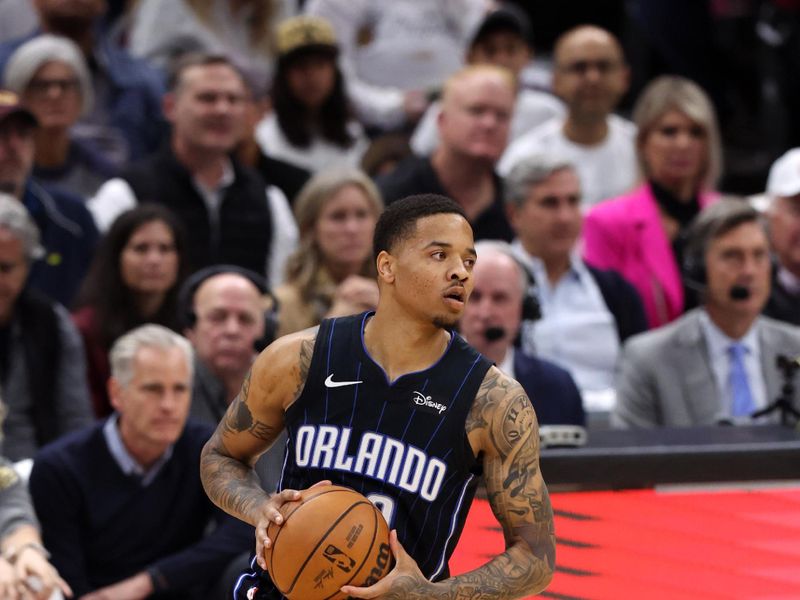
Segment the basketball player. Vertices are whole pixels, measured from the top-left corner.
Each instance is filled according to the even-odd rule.
[[[373,237],[381,299],[375,312],[324,321],[316,332],[309,330],[280,338],[263,351],[203,453],[201,473],[208,496],[221,508],[256,527],[256,566],[237,580],[235,598],[280,598],[264,569],[263,548],[271,543],[266,534],[269,523],[281,524],[280,505],[299,497],[299,491],[323,479],[354,488],[379,506],[392,530],[389,542],[397,564],[386,577],[368,588],[342,587],[342,592],[356,598],[422,599],[517,598],[543,591],[552,577],[556,555],[551,503],[539,469],[539,432],[534,410],[521,386],[489,363],[451,330],[461,315],[473,286],[471,273],[476,260],[471,228],[457,203],[437,195],[411,196],[391,205],[380,218]],[[506,550],[475,571],[450,578],[446,563],[458,540],[481,472],[493,510],[504,531]],[[285,426],[289,434],[279,494],[270,496],[262,490],[250,466]]]

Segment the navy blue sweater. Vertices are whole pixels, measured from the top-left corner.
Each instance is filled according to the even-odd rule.
[[[208,425],[189,423],[174,448],[172,456],[149,486],[143,488],[134,476],[125,476],[111,455],[102,432],[103,422],[88,428],[63,437],[42,449],[36,457],[30,479],[30,488],[46,546],[52,554],[52,562],[72,588],[77,597],[147,570],[155,573],[164,598],[206,598],[206,586],[213,585],[231,560],[252,548],[254,537],[252,527],[224,514],[213,506],[202,489],[199,474],[200,451],[213,430]],[[204,536],[205,528],[213,521],[218,522],[214,531]]]

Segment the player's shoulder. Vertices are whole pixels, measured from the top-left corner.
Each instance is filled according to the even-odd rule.
[[[496,366],[492,365],[487,371],[478,392],[478,397],[484,396],[496,403],[501,402],[514,395],[525,394],[524,389],[518,381],[504,372]]]
[[[271,398],[285,406],[296,398],[298,391],[304,386],[310,367],[317,335],[317,327],[282,336],[273,342],[258,355],[242,388],[248,396],[252,387],[262,398]]]
[[[491,366],[486,373],[476,395],[467,426],[467,430],[488,426],[497,412],[502,412],[517,399],[522,398],[530,404],[526,394],[520,383],[495,366]]]
[[[256,366],[263,366],[273,369],[282,365],[288,366],[297,362],[305,352],[312,352],[317,336],[318,326],[310,328],[282,336],[275,340],[260,353],[256,360]]]

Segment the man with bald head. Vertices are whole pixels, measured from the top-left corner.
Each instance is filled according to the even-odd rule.
[[[633,124],[611,113],[628,89],[629,73],[620,44],[612,34],[596,26],[580,26],[563,34],[557,41],[554,52],[553,90],[565,103],[568,111],[566,117],[555,118],[533,129],[510,145],[500,162],[499,170],[504,176],[521,160],[533,154],[554,154],[576,164],[583,192],[583,205],[588,206],[628,191],[634,184],[638,174],[635,152],[635,128]]]
[[[264,307],[263,293],[267,288],[266,280],[257,273],[230,265],[219,265],[202,270],[188,279],[181,290],[180,301],[185,320],[185,334],[195,350],[192,402],[189,416],[194,420],[217,425],[240,389],[259,351],[269,342]],[[256,471],[265,490],[274,490],[277,485],[283,460],[284,439],[282,435],[258,461]]]
[[[181,299],[186,305],[186,328],[184,332],[195,350],[195,388],[191,410],[191,417],[217,424],[238,392],[257,353],[256,344],[264,337],[265,321],[262,300],[262,292],[266,285],[260,275],[233,267],[221,266],[211,268],[190,278],[182,290]]]
[[[412,195],[430,193],[447,196],[455,200],[464,210],[473,228],[475,239],[489,238],[510,241],[513,235],[505,215],[502,198],[502,182],[495,172],[495,165],[506,147],[516,95],[514,80],[510,72],[500,67],[481,65],[467,67],[453,75],[446,83],[437,124],[440,140],[438,147],[429,157],[410,157],[400,164],[395,171],[379,179],[377,183],[387,203]]]
[[[540,425],[586,425],[581,395],[572,377],[565,369],[515,348],[514,343],[519,336],[523,315],[523,306],[530,287],[529,276],[522,265],[514,256],[511,245],[500,241],[484,240],[476,244],[477,260],[473,270],[474,289],[466,305],[459,325],[461,333],[467,341],[506,374],[518,380],[528,395],[536,411]]]

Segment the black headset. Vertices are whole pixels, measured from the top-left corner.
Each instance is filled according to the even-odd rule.
[[[540,303],[538,297],[538,287],[534,275],[525,263],[513,253],[503,252],[509,256],[518,264],[520,269],[524,274],[526,282],[523,292],[522,303],[522,321],[535,321],[541,319],[542,316]]]
[[[684,254],[682,269],[682,276],[687,287],[696,291],[702,292],[707,285],[707,278],[705,261],[702,244],[697,244],[699,249],[692,248],[691,250],[687,247]]]
[[[708,283],[707,270],[705,258],[705,252],[708,247],[712,233],[713,219],[704,220],[697,217],[686,232],[683,257],[681,267],[681,273],[684,284],[690,289],[701,294],[705,293]],[[733,285],[729,293],[732,299],[740,300],[749,297],[749,289],[743,286]],[[770,256],[773,272],[775,268],[774,257]]]
[[[254,342],[255,350],[260,352],[275,339],[278,327],[279,302],[272,292],[265,277],[251,270],[235,265],[222,264],[207,267],[195,272],[185,280],[180,289],[178,296],[178,307],[180,323],[183,328],[191,328],[195,325],[197,317],[194,308],[194,297],[200,286],[208,279],[217,275],[230,273],[239,275],[247,279],[258,289],[262,296],[267,296],[271,302],[271,308],[264,311],[264,335]]]

